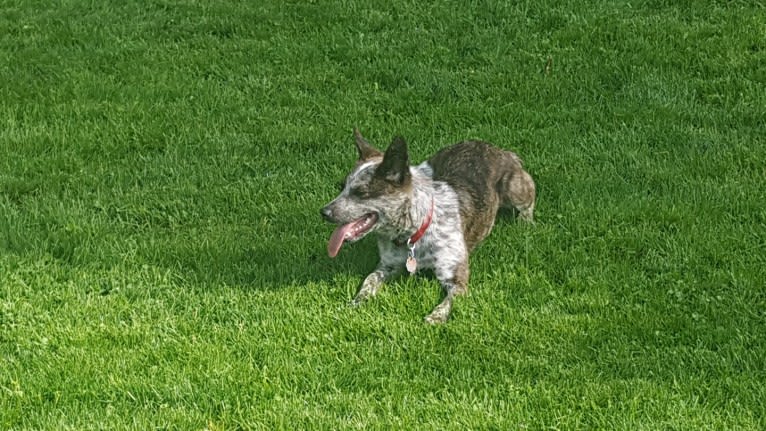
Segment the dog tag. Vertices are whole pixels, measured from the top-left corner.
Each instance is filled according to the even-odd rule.
[[[410,274],[414,274],[417,268],[417,262],[415,258],[415,246],[411,245],[409,249],[407,260],[405,265],[407,270]]]
[[[417,268],[417,262],[415,258],[409,255],[406,261],[406,265],[405,265],[407,270],[410,274],[414,274]]]

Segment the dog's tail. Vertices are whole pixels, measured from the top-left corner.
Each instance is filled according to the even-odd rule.
[[[532,222],[534,213],[536,193],[536,186],[530,174],[523,169],[523,161],[518,155],[510,151],[504,151],[504,168],[505,172],[502,176],[498,185],[498,190],[501,200],[501,206],[508,208],[512,208],[518,211],[519,218],[525,221]]]

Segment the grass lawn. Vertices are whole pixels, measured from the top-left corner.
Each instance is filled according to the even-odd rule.
[[[0,430],[126,429],[231,430],[243,429],[760,430],[766,427],[766,7],[758,1],[390,1],[213,1],[165,0],[112,2],[4,0],[0,2]],[[318,215],[355,159],[351,130],[355,126],[381,148],[397,133],[409,140],[412,160],[420,162],[442,146],[468,138],[485,139],[520,153],[538,185],[537,225],[529,227],[504,216],[472,258],[471,295],[460,299],[449,323],[432,328],[422,321],[441,296],[433,277],[402,278],[387,285],[373,301],[355,310],[346,305],[378,258],[372,237],[346,248],[332,261],[324,251],[332,229]]]

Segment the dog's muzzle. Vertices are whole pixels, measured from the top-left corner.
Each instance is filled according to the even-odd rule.
[[[320,213],[321,215],[326,221],[331,222],[335,222],[334,218],[333,217],[333,212],[329,205],[320,209]]]

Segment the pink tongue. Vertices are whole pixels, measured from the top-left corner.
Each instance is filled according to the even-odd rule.
[[[332,234],[329,241],[327,251],[328,249],[328,254],[332,259],[337,255],[345,239],[346,234],[351,228],[354,222],[349,223],[338,227]]]

